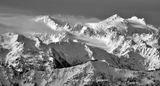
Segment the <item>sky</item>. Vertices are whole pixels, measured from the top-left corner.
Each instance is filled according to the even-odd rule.
[[[0,16],[2,16],[1,14],[12,14],[35,15],[41,15],[45,14],[49,15],[58,14],[66,15],[79,16],[83,16],[86,18],[97,18],[101,20],[105,19],[115,14],[117,14],[122,17],[125,18],[129,18],[133,16],[136,16],[140,18],[145,18],[145,21],[149,24],[155,25],[156,26],[160,26],[160,0],[0,0],[0,12]],[[8,15],[3,15],[3,16],[7,16]]]

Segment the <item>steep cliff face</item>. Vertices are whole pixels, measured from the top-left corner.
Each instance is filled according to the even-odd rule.
[[[134,17],[127,19],[122,18],[117,15],[115,15],[100,22],[96,23],[77,24],[73,26],[71,26],[65,22],[48,16],[44,16],[36,17],[33,21],[44,24],[49,27],[55,32],[53,34],[41,33],[29,33],[25,34],[7,33],[0,35],[0,76],[3,78],[0,78],[0,82],[2,86],[66,86],[113,86],[146,85],[153,85],[157,86],[160,85],[159,76],[160,63],[159,54],[159,29],[145,23],[143,19],[139,19],[136,17]]]

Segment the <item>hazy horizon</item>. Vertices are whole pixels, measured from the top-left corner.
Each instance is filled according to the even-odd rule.
[[[1,0],[0,3],[0,13],[20,13],[34,15],[43,14],[47,14],[51,15],[54,14],[73,15],[78,16],[93,17],[101,19],[104,19],[115,14],[117,14],[121,16],[121,17],[128,18],[132,16],[137,16],[140,18],[145,18],[146,21],[150,24],[157,25],[155,26],[160,26],[160,9],[159,11],[160,5],[160,1],[156,0],[97,0],[99,1],[95,0],[11,0]]]

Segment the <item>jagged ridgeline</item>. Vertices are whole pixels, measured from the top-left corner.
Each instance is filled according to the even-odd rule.
[[[84,24],[78,23],[74,25],[66,21],[50,16],[39,16],[29,20],[33,22],[45,25],[45,26],[50,28],[54,33],[39,33],[35,32],[22,34],[13,33],[9,33],[1,34],[0,37],[0,86],[65,86],[131,86],[143,86],[148,85],[159,86],[160,80],[159,70],[160,68],[160,59],[159,54],[160,50],[159,43],[160,45],[159,34],[159,30],[153,26],[145,23],[144,19],[140,19],[136,17],[125,19],[117,15],[112,16],[99,22],[83,23]]]

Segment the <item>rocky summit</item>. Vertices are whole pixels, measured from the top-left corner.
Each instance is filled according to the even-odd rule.
[[[6,33],[0,35],[0,86],[160,86],[160,47],[160,39],[159,29],[149,24],[146,24],[145,20],[135,17],[136,16],[126,19],[125,19],[117,15],[114,15],[106,19],[99,22],[78,23],[73,25],[68,22],[62,20],[52,16],[40,16],[30,19],[30,21],[43,25],[49,28],[54,32],[50,33],[45,33],[33,32],[22,34],[11,32]]]

